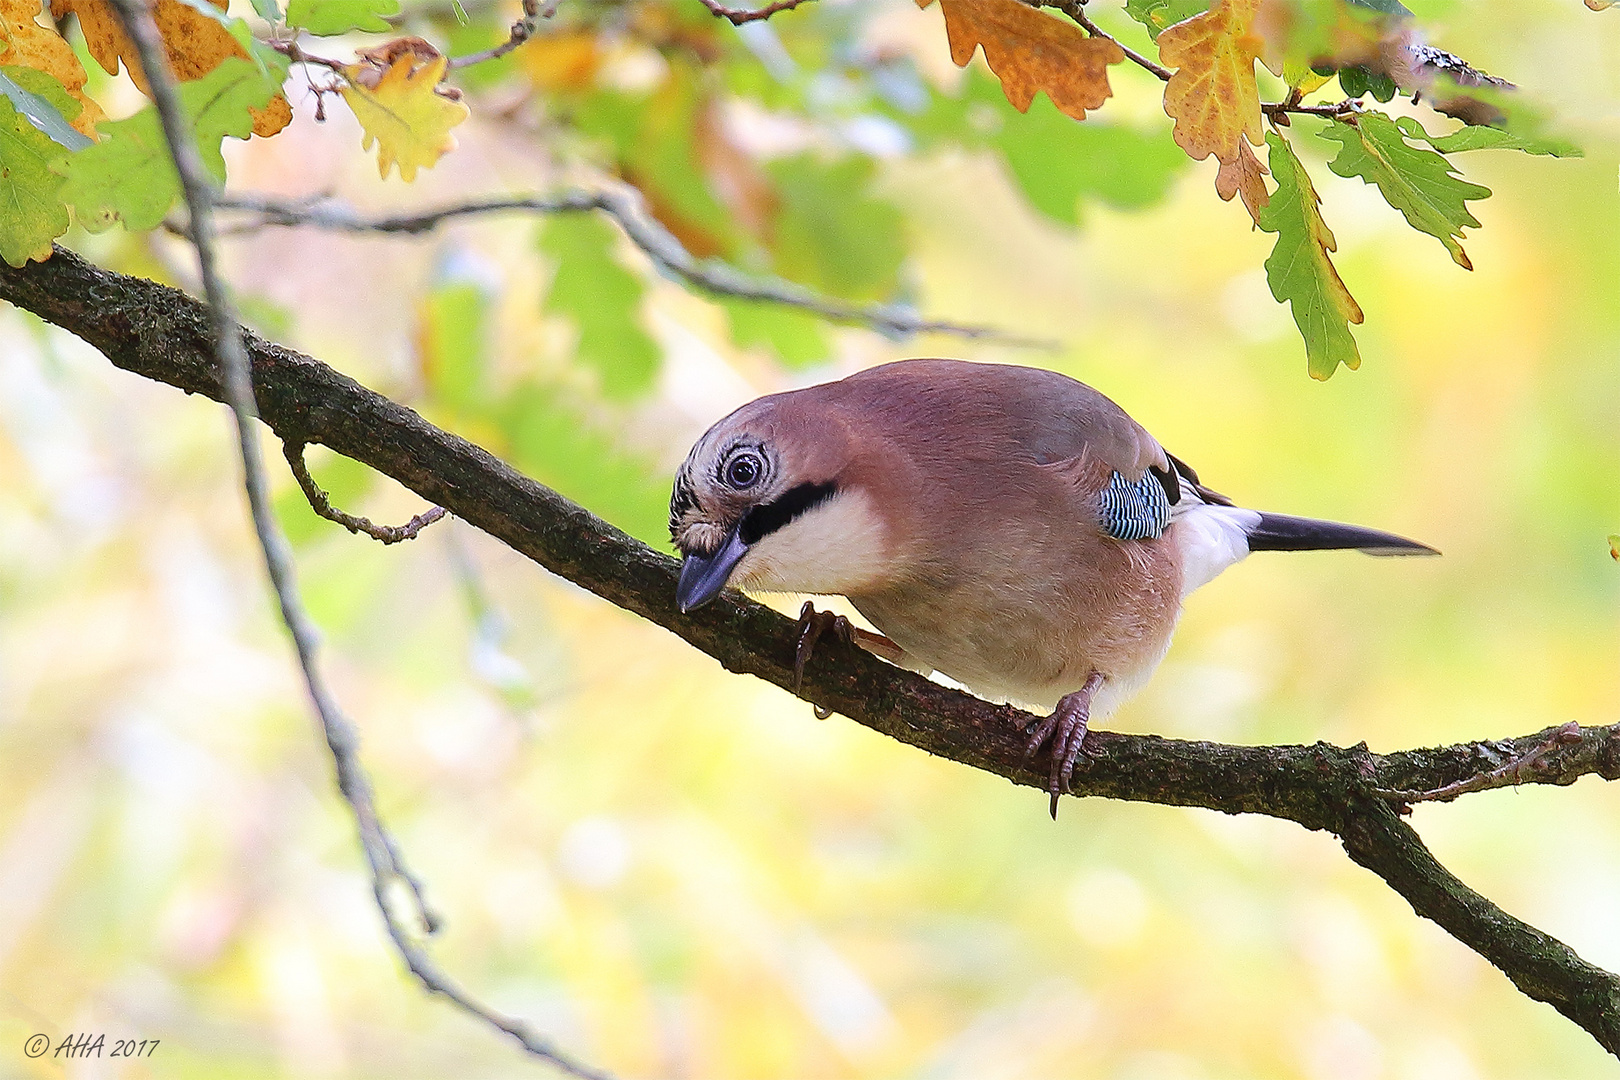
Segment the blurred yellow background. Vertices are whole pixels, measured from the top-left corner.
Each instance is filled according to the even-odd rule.
[[[1347,860],[1333,839],[1278,821],[1096,800],[1068,801],[1054,825],[1041,794],[901,746],[718,665],[668,634],[553,577],[457,520],[389,549],[312,518],[266,443],[333,683],[359,729],[384,813],[448,924],[433,953],[470,990],[622,1077],[1448,1080],[1613,1076],[1615,1060]],[[1604,537],[1620,530],[1620,20],[1570,0],[1414,5],[1446,46],[1531,88],[1587,146],[1584,160],[1468,154],[1467,177],[1491,187],[1462,272],[1358,180],[1340,180],[1307,151],[1346,280],[1366,311],[1362,370],[1312,382],[1295,329],[1259,270],[1272,241],[1212,194],[1213,161],[1187,169],[1160,205],[1131,213],[1088,204],[1080,231],[1062,230],[1027,206],[994,159],[967,153],[897,156],[880,170],[881,191],[906,208],[910,284],[924,313],[1062,340],[1053,354],[939,337],[900,342],[839,328],[832,362],[795,370],[730,344],[718,307],[659,281],[643,309],[663,356],[653,393],[594,409],[581,450],[619,486],[566,492],[645,536],[690,440],[742,400],[912,354],[1038,364],[1082,378],[1116,399],[1214,486],[1250,506],[1371,524],[1436,544],[1445,559],[1395,563],[1342,554],[1256,556],[1194,596],[1164,669],[1112,727],[1245,743],[1329,741],[1388,750],[1614,721],[1620,711],[1620,575]],[[224,410],[117,371],[83,343],[9,309],[0,313],[0,1077],[543,1076],[508,1043],[419,991],[389,947],[248,528]],[[527,220],[466,221],[425,239],[353,239],[299,229],[231,239],[227,267],[257,325],[479,442],[501,438],[424,393],[433,293],[447,282],[472,283],[488,304],[491,379],[572,375],[570,328],[541,314],[550,271]],[[1567,790],[1526,786],[1418,808],[1412,820],[1443,862],[1478,890],[1612,970],[1620,967],[1620,792],[1590,778]],[[231,145],[231,186],[294,195],[330,190],[368,209],[430,205],[482,191],[540,189],[559,178],[542,147],[475,110],[456,151],[412,185],[379,184],[347,113],[318,126],[297,95],[298,120],[276,141]],[[111,234],[74,242],[103,264],[190,282],[190,253],[175,240]],[[352,511],[401,522],[421,501],[317,451],[314,471]],[[23,1040],[85,1031],[163,1040],[148,1060],[28,1061]],[[869,33],[915,52],[930,77],[952,79],[938,13],[895,2]],[[1169,136],[1152,78],[1120,69],[1110,110]]]

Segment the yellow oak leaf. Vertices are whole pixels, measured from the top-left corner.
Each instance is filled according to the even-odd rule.
[[[1055,18],[1015,0],[941,0],[952,59],[959,67],[968,65],[976,48],[982,47],[986,61],[1001,82],[1006,98],[1021,111],[1027,111],[1037,91],[1045,91],[1059,109],[1076,120],[1083,120],[1088,109],[1099,109],[1112,93],[1106,68],[1125,59],[1121,47],[1111,40],[1089,37],[1077,25]],[[926,8],[933,0],[917,0],[919,7]]]
[[[1215,0],[1209,11],[1167,28],[1158,37],[1161,63],[1176,69],[1166,86],[1164,111],[1175,120],[1173,138],[1196,161],[1214,155],[1224,164],[1236,163],[1243,138],[1258,146],[1264,137],[1255,65],[1265,44],[1251,29],[1261,0]]]
[[[377,69],[357,66],[345,70],[349,83],[340,91],[363,128],[362,150],[377,142],[379,174],[385,178],[396,163],[402,180],[412,182],[419,167],[431,167],[443,154],[455,148],[457,142],[449,130],[467,119],[470,111],[464,103],[437,91],[447,67],[447,59],[441,55],[418,65],[416,56],[406,54],[392,61],[373,85],[366,85]]]
[[[151,10],[176,80],[190,81],[208,74],[229,57],[249,58],[247,52],[224,25],[181,0],[156,0]],[[149,89],[133,42],[129,39],[108,0],[51,0],[51,13],[59,20],[69,13],[77,14],[89,54],[110,74],[117,74],[120,58],[136,86],[150,97]],[[252,110],[254,135],[267,136],[277,133],[291,121],[292,111],[285,97],[279,94],[260,109]],[[222,12],[228,7],[228,0],[210,0]]]
[[[1232,162],[1221,161],[1216,178],[1216,189],[1220,198],[1227,201],[1240,194],[1246,208],[1257,225],[1260,223],[1260,212],[1268,203],[1270,198],[1263,178],[1270,171],[1259,160],[1246,142],[1238,140],[1239,152]]]
[[[54,77],[83,107],[70,123],[81,133],[94,138],[96,124],[106,119],[98,104],[84,93],[86,74],[70,46],[56,31],[42,26],[36,20],[42,9],[41,0],[0,0],[0,61],[0,66],[24,66],[36,69]]]

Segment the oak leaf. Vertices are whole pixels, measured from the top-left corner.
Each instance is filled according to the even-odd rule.
[[[30,260],[42,261],[50,257],[54,238],[66,232],[71,221],[60,193],[65,180],[51,171],[50,165],[68,155],[66,149],[32,124],[9,100],[0,99],[0,259],[17,268]]]
[[[1161,63],[1177,69],[1166,85],[1164,108],[1174,122],[1173,140],[1196,161],[1214,155],[1224,164],[1237,163],[1243,138],[1258,146],[1263,136],[1259,93],[1254,66],[1265,44],[1251,29],[1261,0],[1216,0],[1209,11],[1164,29],[1158,37]]]
[[[318,36],[332,36],[355,30],[380,33],[388,32],[392,27],[386,18],[399,14],[399,0],[289,0],[285,20],[288,26],[300,28]]]
[[[1263,178],[1268,172],[1266,166],[1259,161],[1246,142],[1239,140],[1239,152],[1232,162],[1221,161],[1216,178],[1216,189],[1220,198],[1228,202],[1236,195],[1241,195],[1243,203],[1256,224],[1260,224],[1260,212],[1268,203],[1270,198]]]
[[[989,67],[999,78],[1008,101],[1021,111],[1027,111],[1037,91],[1045,91],[1058,108],[1078,121],[1084,119],[1087,110],[1100,108],[1112,93],[1106,68],[1125,59],[1120,45],[1108,39],[1088,37],[1078,26],[1058,19],[1015,0],[941,0],[952,59],[959,67],[968,65],[976,49],[982,47]],[[917,0],[919,7],[927,7],[933,0]]]
[[[1376,185],[1390,205],[1401,212],[1412,227],[1440,239],[1455,262],[1467,269],[1473,268],[1460,242],[1466,227],[1478,227],[1480,223],[1467,208],[1467,202],[1489,197],[1491,190],[1463,180],[1455,166],[1444,156],[1427,147],[1410,145],[1394,121],[1382,113],[1368,110],[1355,118],[1355,123],[1333,123],[1321,135],[1340,143],[1342,148],[1328,166],[1334,173],[1346,177],[1359,176],[1367,183]]]
[[[190,82],[208,75],[229,57],[249,58],[247,50],[220,19],[213,18],[184,0],[155,0],[151,13],[161,35],[172,72],[179,82]],[[51,13],[58,20],[73,12],[78,16],[88,51],[108,74],[117,74],[120,58],[141,93],[151,96],[136,50],[108,0],[51,0]],[[252,133],[262,136],[275,135],[291,121],[292,111],[285,97],[279,93],[262,107],[254,110]],[[224,13],[229,0],[205,0]]]
[[[0,66],[24,66],[44,72],[59,81],[82,107],[70,123],[80,133],[93,138],[96,124],[106,118],[96,102],[84,93],[86,73],[68,43],[56,32],[40,25],[35,21],[42,8],[41,0],[0,0],[0,61]]]
[[[154,105],[149,105],[126,119],[104,122],[100,127],[101,141],[51,162],[52,169],[66,179],[59,191],[63,200],[73,207],[78,222],[91,232],[103,231],[119,221],[131,232],[147,231],[159,225],[181,193],[180,181]],[[205,77],[177,85],[181,111],[192,130],[200,161],[217,182],[224,184],[226,168],[220,145],[225,136],[247,139],[252,131],[252,111],[265,105],[278,92],[286,75],[286,61],[268,63],[264,70],[247,58],[228,58]]]
[[[448,60],[440,55],[419,64],[417,56],[408,53],[392,61],[371,86],[367,84],[377,69],[355,66],[344,70],[349,84],[340,91],[363,128],[362,150],[369,150],[374,141],[377,145],[379,173],[384,179],[396,163],[402,180],[413,182],[418,168],[431,167],[443,154],[455,148],[457,142],[449,130],[469,117],[469,108],[462,102],[439,92],[439,84],[447,68]]]
[[[81,149],[95,141],[71,127],[71,121],[83,112],[83,106],[52,76],[35,68],[20,66],[0,66],[0,95],[4,97],[39,130],[65,149],[71,151]]]
[[[1361,357],[1348,325],[1363,323],[1364,315],[1328,257],[1336,248],[1336,240],[1320,214],[1320,199],[1299,159],[1286,140],[1274,132],[1267,135],[1270,167],[1278,187],[1259,217],[1260,229],[1277,234],[1276,246],[1264,263],[1271,292],[1280,304],[1287,301],[1305,342],[1310,375],[1322,381],[1330,377],[1341,363],[1352,369],[1359,367]]]

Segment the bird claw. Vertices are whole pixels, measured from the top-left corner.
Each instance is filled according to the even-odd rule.
[[[1086,748],[1090,705],[1103,676],[1093,671],[1080,690],[1064,696],[1050,715],[1039,721],[1030,735],[1024,754],[1026,761],[1032,758],[1050,741],[1050,768],[1048,790],[1051,798],[1050,813],[1055,821],[1060,796],[1072,792],[1072,775],[1081,755],[1091,758],[1103,756],[1101,750]]]
[[[823,634],[830,632],[840,641],[846,644],[852,644],[856,641],[854,627],[847,618],[829,611],[816,611],[811,601],[806,601],[801,610],[798,624],[799,634],[795,653],[794,674],[794,689],[796,694],[801,689],[804,671],[814,652],[815,646]],[[818,718],[823,718],[831,712],[824,714],[820,706],[815,706]]]

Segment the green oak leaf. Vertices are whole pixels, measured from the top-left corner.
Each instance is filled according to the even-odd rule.
[[[83,107],[54,76],[35,68],[23,66],[0,66],[0,91],[18,112],[22,113],[41,131],[67,150],[79,150],[93,141],[71,126],[70,121],[80,113]]]
[[[380,33],[389,31],[393,28],[384,18],[399,14],[399,0],[288,0],[286,15],[287,25],[305,30],[317,36],[332,36],[355,30]]]
[[[1344,95],[1348,98],[1358,98],[1370,94],[1379,101],[1386,103],[1393,99],[1398,89],[1394,81],[1387,73],[1374,71],[1364,66],[1354,66],[1338,70],[1338,76]]]
[[[1336,249],[1336,240],[1319,212],[1320,198],[1303,166],[1286,139],[1274,131],[1267,134],[1270,170],[1278,186],[1267,205],[1260,210],[1259,228],[1278,235],[1276,246],[1264,263],[1271,292],[1278,302],[1288,302],[1306,345],[1309,372],[1314,379],[1325,380],[1343,363],[1352,370],[1360,366],[1360,353],[1348,326],[1363,323],[1363,313],[1339,276],[1328,255]]]
[[[0,258],[18,268],[28,261],[49,258],[53,240],[68,230],[70,220],[61,193],[64,180],[50,169],[53,163],[68,153],[13,106],[9,98],[0,98]]]
[[[1209,0],[1127,0],[1126,7],[1127,14],[1145,27],[1152,38],[1156,39],[1159,33],[1170,26],[1207,11],[1210,6]]]
[[[577,356],[598,373],[603,394],[614,399],[632,398],[650,388],[659,368],[661,350],[643,327],[640,312],[645,287],[640,278],[618,262],[613,253],[618,232],[601,218],[584,215],[552,219],[541,232],[540,250],[556,261],[556,272],[544,305],[545,313],[571,317],[578,329]]]
[[[120,220],[129,231],[146,231],[159,225],[182,190],[155,108],[150,106],[126,119],[104,123],[97,128],[104,139],[54,163],[53,168],[67,179],[61,190],[62,199],[73,206],[81,224],[91,231],[102,231]],[[249,109],[262,107],[278,92],[286,73],[286,60],[271,65],[272,73],[267,78],[253,60],[232,56],[203,78],[178,85],[182,107],[192,126],[200,158],[211,175],[222,184],[226,169],[219,145],[225,135],[246,139],[253,128]]]
[[[1582,157],[1582,151],[1572,144],[1556,139],[1538,138],[1489,126],[1465,126],[1449,135],[1431,136],[1414,117],[1399,117],[1395,122],[1406,137],[1425,141],[1443,154],[1485,149],[1518,150],[1529,154],[1560,157]]]
[[[1403,214],[1413,228],[1439,238],[1455,262],[1467,269],[1473,268],[1460,242],[1465,228],[1480,226],[1465,203],[1489,197],[1491,190],[1463,180],[1452,162],[1431,148],[1409,144],[1394,121],[1382,112],[1370,111],[1356,115],[1354,124],[1335,122],[1321,133],[1323,137],[1341,143],[1341,150],[1328,165],[1333,172],[1347,178],[1358,176],[1379,188],[1388,203]]]

